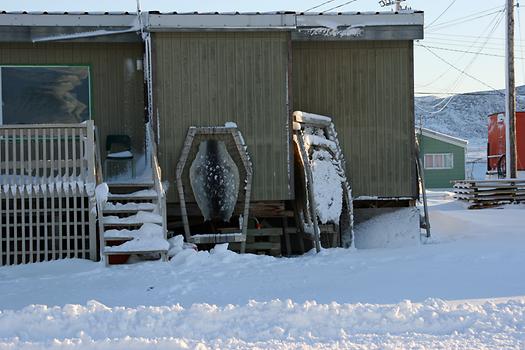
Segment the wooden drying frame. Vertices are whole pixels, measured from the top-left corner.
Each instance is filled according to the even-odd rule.
[[[253,172],[252,171],[252,165],[244,144],[242,135],[238,128],[234,127],[190,127],[188,131],[176,169],[176,180],[180,203],[181,214],[183,222],[185,237],[187,242],[193,242],[188,217],[185,198],[184,188],[182,178],[186,165],[189,154],[193,147],[195,136],[200,135],[207,135],[209,140],[214,139],[216,135],[230,135],[235,145],[246,172],[245,187],[245,193],[242,226],[240,241],[241,245],[240,250],[241,254],[245,252],[249,212],[252,181]],[[241,178],[240,184],[242,187],[243,183]]]

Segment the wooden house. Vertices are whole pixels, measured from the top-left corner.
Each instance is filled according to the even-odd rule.
[[[417,135],[419,143],[421,161],[423,165],[425,184],[426,188],[452,188],[454,180],[465,180],[466,171],[466,149],[468,142],[465,140],[424,128],[417,129]]]
[[[189,127],[220,126],[233,121],[242,133],[253,165],[253,180],[250,215],[270,220],[290,217],[295,197],[292,134],[292,111],[299,110],[330,116],[337,127],[356,206],[412,205],[418,194],[415,162],[413,40],[423,38],[423,13],[416,11],[403,12],[309,13],[280,12],[268,13],[27,13],[0,13],[0,201],[0,265],[73,257],[98,259],[101,246],[107,244],[99,233],[104,231],[101,208],[97,208],[94,189],[97,184],[111,179],[101,166],[106,160],[108,135],[126,135],[130,137],[137,172],[148,176],[129,179],[127,186],[154,192],[142,201],[150,201],[160,209],[163,232],[177,232],[180,209],[175,183],[176,168]],[[121,181],[109,189],[118,193],[125,185]]]

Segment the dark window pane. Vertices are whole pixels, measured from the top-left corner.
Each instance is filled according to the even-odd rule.
[[[2,114],[3,124],[29,124],[52,123],[78,123],[90,119],[90,93],[89,70],[88,66],[44,66],[18,67],[2,66],[1,70],[2,98],[3,105]]]

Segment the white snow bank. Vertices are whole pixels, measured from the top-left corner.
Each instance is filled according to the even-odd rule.
[[[184,242],[184,236],[182,235],[177,235],[167,240],[169,241],[169,248],[168,255],[169,257],[173,257],[179,253],[186,249],[190,249],[194,251],[197,251],[197,247],[196,245],[192,243]]]
[[[420,216],[418,208],[402,208],[374,217],[367,221],[361,223],[354,228],[355,240],[355,245],[358,249],[381,248],[396,248],[416,245],[420,244]]]
[[[525,298],[496,302],[479,303],[469,302],[453,303],[435,299],[428,299],[421,303],[405,301],[392,305],[320,303],[315,302],[295,303],[290,300],[263,302],[251,301],[243,306],[227,305],[222,307],[206,304],[198,304],[185,308],[179,305],[155,307],[140,306],[136,308],[117,307],[111,308],[96,301],[90,301],[85,305],[66,305],[62,307],[49,307],[41,305],[32,305],[18,311],[3,311],[0,315],[0,348],[33,349],[84,349],[89,348],[134,349],[153,348],[159,345],[178,348],[200,348],[215,347],[236,349],[247,348],[355,348],[384,348],[386,344],[409,344],[414,348],[438,348],[519,347],[525,335]]]

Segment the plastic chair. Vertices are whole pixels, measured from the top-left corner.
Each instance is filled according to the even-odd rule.
[[[106,140],[106,158],[104,162],[104,171],[107,175],[107,164],[108,160],[113,161],[126,161],[131,167],[131,173],[133,178],[135,177],[135,173],[134,154],[132,153],[131,140],[130,136],[126,135],[118,135],[115,134],[111,135],[107,135]]]

